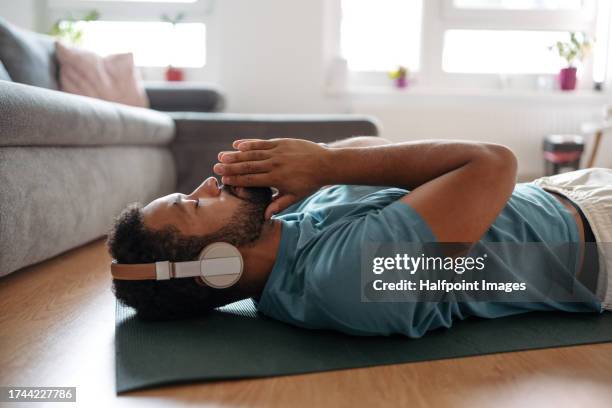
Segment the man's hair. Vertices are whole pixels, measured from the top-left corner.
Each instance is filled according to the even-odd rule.
[[[235,231],[235,226],[229,225],[212,234],[201,236],[186,236],[181,234],[176,227],[167,226],[159,230],[148,229],[144,224],[142,206],[136,203],[129,206],[118,216],[108,237],[107,244],[111,256],[119,263],[129,264],[140,263],[152,263],[160,261],[182,262],[196,260],[202,249],[211,243],[221,241],[230,242],[234,240],[232,236]],[[235,288],[219,289],[208,287],[198,283],[195,278],[184,278],[160,281],[150,280],[133,281],[113,279],[113,291],[118,300],[136,310],[138,317],[144,320],[169,320],[201,315],[215,308],[238,300],[240,295]]]

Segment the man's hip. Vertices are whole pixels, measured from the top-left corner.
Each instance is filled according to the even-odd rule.
[[[602,301],[603,307],[607,310],[612,310],[612,169],[592,168],[537,179],[533,183],[547,191],[559,194],[567,198],[581,210],[591,230],[597,244],[597,254],[599,258],[596,296]]]

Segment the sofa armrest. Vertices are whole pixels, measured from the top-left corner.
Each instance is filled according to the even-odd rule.
[[[169,115],[149,109],[139,108],[63,92],[6,81],[0,81],[0,146],[98,146],[121,145],[167,145],[174,136],[174,122]]]
[[[176,136],[171,146],[177,167],[178,192],[188,193],[200,184],[204,179],[212,174],[212,166],[217,160],[217,153],[223,150],[231,150],[231,144],[234,140],[242,138],[261,138],[265,139],[283,137],[300,138],[320,142],[328,142],[354,136],[378,136],[378,126],[376,120],[370,117],[361,115],[308,115],[204,113],[182,113],[171,113],[175,122]]]
[[[150,102],[150,107],[155,110],[171,112],[214,112],[222,110],[225,104],[225,99],[220,90],[209,84],[187,83],[155,82],[150,82],[145,84],[145,89]]]

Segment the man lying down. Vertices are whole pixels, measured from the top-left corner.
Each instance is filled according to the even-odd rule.
[[[143,206],[132,204],[119,215],[108,239],[109,250],[116,264],[149,264],[154,272],[139,276],[129,271],[113,272],[113,291],[119,300],[135,309],[139,317],[146,320],[177,319],[202,315],[214,308],[245,298],[253,298],[260,313],[290,324],[313,329],[330,329],[357,335],[379,335],[402,334],[416,338],[433,329],[452,326],[453,321],[472,316],[495,318],[532,311],[598,312],[612,308],[612,259],[590,252],[562,259],[575,285],[588,289],[580,300],[564,302],[545,295],[527,302],[471,301],[451,296],[436,301],[402,302],[368,302],[362,300],[361,253],[367,243],[485,243],[500,242],[527,243],[563,243],[612,242],[612,170],[590,169],[541,179],[525,184],[515,184],[517,162],[511,150],[496,144],[455,141],[425,141],[393,144],[383,138],[357,137],[325,145],[297,139],[237,140],[232,151],[221,152],[213,169],[223,183],[211,176],[190,194],[170,194]],[[179,262],[197,261],[204,249],[217,242],[228,243],[238,248],[242,273],[230,287],[222,288],[203,276],[179,277]],[[542,260],[509,255],[497,260],[517,274]],[[273,198],[271,186],[279,191]]]

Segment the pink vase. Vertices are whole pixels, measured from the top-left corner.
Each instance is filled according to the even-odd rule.
[[[396,78],[396,87],[402,89],[407,87],[408,83],[407,77],[403,76]]]
[[[570,91],[575,89],[577,81],[577,68],[573,67],[567,67],[569,68],[564,68],[560,71],[558,79],[559,79],[560,89],[564,91]]]

